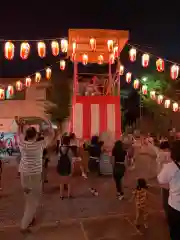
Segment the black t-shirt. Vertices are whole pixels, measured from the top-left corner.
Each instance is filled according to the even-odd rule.
[[[91,157],[100,158],[101,152],[101,147],[98,145],[90,145],[88,149],[89,155]]]
[[[127,152],[125,150],[121,151],[116,151],[114,148],[112,151],[112,155],[114,158],[115,163],[120,163],[118,162],[122,163],[121,162],[123,163],[125,160]]]

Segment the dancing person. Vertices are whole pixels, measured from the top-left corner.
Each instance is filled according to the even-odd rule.
[[[44,139],[45,140],[37,141],[37,133],[35,127],[30,127],[26,130],[25,137],[21,131],[20,126],[19,127],[19,147],[21,155],[21,159],[19,169],[21,180],[21,184],[24,191],[25,197],[25,206],[24,215],[22,219],[21,226],[21,232],[26,233],[31,232],[29,228],[34,221],[38,205],[39,205],[42,188],[42,171],[43,163],[42,165],[43,152],[44,148],[48,146],[52,143],[53,145],[54,132],[53,134],[52,128]]]
[[[173,142],[171,146],[171,157],[172,161],[168,164],[164,164],[163,167],[158,176],[158,180],[161,185],[162,183],[162,186],[167,185],[168,185],[169,189],[168,208],[167,211],[167,216],[170,233],[170,236],[172,240],[179,240],[180,238],[180,230],[179,226],[180,220],[180,141],[178,140],[174,142]]]
[[[57,171],[60,177],[60,197],[63,201],[64,197],[64,186],[67,185],[68,197],[69,198],[71,198],[72,197],[71,192],[71,179],[73,167],[72,164],[72,153],[69,143],[70,145],[70,139],[68,136],[64,136],[62,140],[62,144],[59,149],[59,158],[57,166]]]
[[[124,198],[124,194],[122,186],[122,180],[124,176],[125,172],[125,163],[127,152],[123,149],[123,145],[121,141],[119,140],[117,141],[116,141],[112,151],[112,157],[113,173],[113,177],[115,182],[117,194],[117,198],[120,200],[122,200]]]

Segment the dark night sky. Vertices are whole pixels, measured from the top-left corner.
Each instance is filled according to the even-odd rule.
[[[142,49],[180,62],[180,21],[179,8],[176,3],[170,4],[161,1],[153,3],[153,1],[123,1],[117,0],[107,1],[103,0],[93,1],[59,1],[52,1],[52,5],[49,1],[42,1],[29,1],[23,5],[16,2],[12,4],[4,2],[1,8],[0,21],[0,37],[3,39],[38,39],[67,36],[67,28],[95,28],[126,29],[130,31],[130,42],[141,45]],[[4,60],[2,51],[3,49],[1,46],[0,53],[0,75],[4,77],[13,76],[23,76],[33,72],[55,61],[51,56],[42,61],[34,54],[25,62],[20,60],[18,56],[20,50],[17,50],[17,54],[15,60],[8,62]]]

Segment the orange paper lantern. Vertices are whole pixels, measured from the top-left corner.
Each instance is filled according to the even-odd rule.
[[[68,51],[68,41],[66,39],[62,39],[61,42],[61,50],[64,54],[65,53]]]
[[[165,108],[169,108],[170,106],[170,100],[168,99],[164,101],[166,102],[164,104]]]
[[[171,66],[170,71],[171,78],[174,80],[178,78],[179,72],[179,66],[174,64],[174,65]]]
[[[59,43],[56,41],[52,41],[51,44],[52,55],[55,56],[55,57],[59,55]]]
[[[4,48],[4,54],[6,59],[8,60],[12,60],[14,57],[15,47],[13,43],[9,41],[5,43]]]
[[[38,54],[40,58],[44,58],[46,55],[46,46],[44,42],[43,41],[39,41],[41,42],[38,42],[37,46],[38,50]]]
[[[109,52],[113,52],[114,44],[113,40],[108,40],[107,42],[108,50]]]
[[[25,42],[23,42],[22,44],[21,42],[20,51],[20,57],[24,60],[28,59],[30,52],[30,47],[29,43]]]
[[[179,108],[178,103],[173,103],[173,111],[176,112],[180,109]]]
[[[142,88],[142,92],[145,96],[147,93],[147,85],[143,85]]]
[[[156,98],[156,93],[153,89],[153,91],[150,91],[150,96],[152,100],[155,100]]]
[[[38,83],[41,81],[41,73],[40,72],[36,72],[35,75],[35,82]]]
[[[116,45],[113,50],[115,58],[118,58],[119,54],[119,49],[118,45]]]
[[[89,44],[90,42],[90,47],[92,51],[95,51],[96,49],[96,39],[92,38],[91,37]]]
[[[8,85],[7,90],[10,96],[12,96],[14,93],[14,87],[12,85]]]
[[[87,65],[88,61],[88,55],[87,54],[83,54],[82,57],[82,61],[83,65]]]
[[[75,54],[77,47],[77,43],[74,41],[72,44],[72,50],[73,54]]]
[[[61,60],[60,63],[60,70],[64,70],[66,65],[66,62],[63,60]]]
[[[126,82],[129,83],[131,82],[132,75],[133,74],[129,72],[127,73],[126,74]]]
[[[103,64],[104,60],[104,59],[103,55],[99,55],[98,58],[98,64],[101,64],[99,65]]]
[[[140,83],[138,79],[135,79],[134,82],[133,87],[134,85],[134,89],[138,89],[140,85]]]
[[[120,65],[119,70],[119,74],[121,77],[124,73],[124,66],[122,65]]]
[[[46,70],[46,79],[49,80],[50,79],[52,75],[52,71],[51,68],[48,67]]]
[[[164,60],[160,58],[156,61],[156,67],[158,72],[163,72],[164,70]]]
[[[5,99],[5,92],[3,88],[0,88],[0,98],[1,100]]]
[[[115,57],[113,53],[112,52],[109,56],[109,62],[110,64],[114,64],[115,60]]]
[[[158,95],[157,100],[158,104],[162,104],[164,98],[163,95]]]
[[[135,48],[131,48],[129,52],[129,57],[131,62],[135,62],[136,60],[136,56],[137,52]]]
[[[30,87],[31,85],[31,78],[29,77],[28,76],[25,80],[25,85],[26,87]]]
[[[147,67],[149,66],[149,62],[150,58],[149,54],[146,53],[142,55],[142,66],[146,68]]]
[[[21,91],[23,89],[23,85],[21,81],[17,81],[16,84],[16,89],[17,91]]]

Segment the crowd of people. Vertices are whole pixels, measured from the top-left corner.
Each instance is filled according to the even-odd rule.
[[[32,225],[35,221],[36,211],[38,207],[43,187],[48,181],[48,165],[52,151],[58,155],[56,171],[59,176],[59,195],[62,200],[66,197],[70,198],[74,197],[71,185],[74,167],[77,162],[81,173],[83,179],[88,179],[87,186],[94,196],[98,196],[99,192],[95,184],[94,178],[101,175],[100,168],[100,162],[103,152],[107,150],[104,142],[97,136],[93,136],[90,142],[80,142],[76,137],[74,133],[69,134],[65,134],[59,138],[59,132],[55,133],[53,129],[48,129],[39,134],[34,127],[30,127],[23,133],[22,123],[19,123],[19,129],[18,133],[20,154],[19,171],[21,182],[25,197],[25,204],[24,215],[21,224],[21,231],[25,233],[29,232]],[[110,153],[110,161],[112,165],[113,172],[112,173],[116,189],[117,200],[123,200],[124,194],[122,181],[127,168],[133,170],[136,166],[136,151],[145,145],[149,145],[156,153],[157,174],[157,178],[161,187],[163,205],[170,231],[171,239],[175,240],[180,239],[180,230],[179,226],[180,218],[180,152],[180,135],[178,134],[174,137],[157,139],[150,136],[143,137],[139,134],[127,134],[122,136],[121,140],[116,141],[112,146]],[[137,184],[136,188],[133,192],[132,197],[136,204],[136,217],[135,224],[138,229],[143,225],[146,229],[148,226],[147,216],[148,217],[147,207],[148,191],[148,180],[141,177],[137,179]],[[88,163],[88,168],[86,169],[82,161],[85,157]],[[2,161],[0,161],[0,173],[2,173]],[[67,196],[64,195],[67,191]]]

